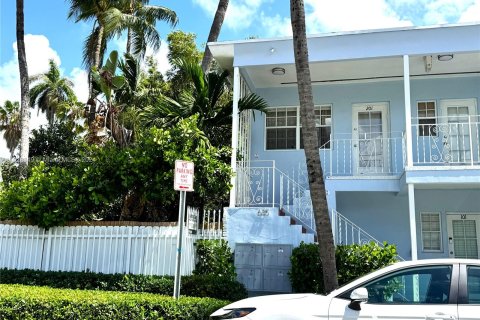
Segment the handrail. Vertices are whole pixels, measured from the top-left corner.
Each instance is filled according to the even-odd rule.
[[[368,243],[373,242],[382,247],[385,245],[366,231],[334,209],[331,210],[332,218],[332,229],[334,237],[334,241],[336,245],[343,244],[364,244]],[[405,261],[401,256],[397,255],[397,259],[401,261]]]

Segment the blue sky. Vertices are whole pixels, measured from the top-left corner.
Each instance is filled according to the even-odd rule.
[[[308,33],[319,33],[410,26],[420,26],[480,21],[480,0],[305,0],[307,27]],[[67,18],[68,5],[64,0],[25,0],[25,28],[29,73],[33,75],[46,71],[49,59],[53,59],[60,65],[63,75],[72,79],[78,96],[83,100],[87,94],[86,73],[81,64],[82,47],[83,41],[93,27],[91,23],[75,23]],[[263,38],[291,35],[289,15],[289,0],[230,0],[227,16],[219,40],[234,40],[243,39],[253,36]],[[0,0],[0,104],[8,99],[19,101],[19,92],[18,67],[15,48],[15,0]],[[206,41],[218,0],[151,0],[149,4],[165,6],[175,10],[179,18],[177,29],[197,34],[197,45],[202,46]],[[164,72],[168,67],[166,60],[167,46],[163,45],[158,53],[153,53]],[[125,38],[119,38],[109,43],[109,50],[123,50],[125,46]],[[156,26],[164,39],[172,29],[164,23],[160,23]],[[36,127],[45,121],[42,116],[37,117],[36,112],[32,112],[32,127]],[[0,138],[0,157],[8,157],[8,151]]]

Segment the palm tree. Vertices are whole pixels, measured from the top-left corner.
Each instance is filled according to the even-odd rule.
[[[21,127],[20,150],[20,161],[19,159],[20,176],[25,177],[28,163],[29,151],[29,122],[30,118],[29,107],[29,92],[28,69],[26,58],[24,35],[24,0],[16,0],[16,30],[17,46],[21,93]]]
[[[142,116],[146,125],[155,125],[160,126],[171,125],[177,122],[181,119],[187,118],[193,115],[198,115],[198,128],[204,132],[212,144],[216,146],[229,144],[227,142],[231,134],[231,121],[233,106],[233,102],[231,92],[228,85],[229,72],[212,72],[204,74],[200,65],[196,61],[182,60],[175,62],[191,83],[191,89],[183,90],[177,100],[164,96],[159,97],[158,103],[147,106],[143,112]],[[254,94],[251,94],[239,100],[239,112],[250,109],[262,111],[263,112],[268,105],[264,99]]]
[[[107,13],[105,17],[107,32],[112,32],[119,36],[126,30],[127,32],[127,40],[126,53],[131,54],[137,57],[143,58],[145,54],[148,45],[152,46],[156,52],[160,46],[160,36],[155,25],[157,21],[164,21],[168,23],[174,28],[178,21],[176,13],[172,10],[161,6],[148,5],[150,0],[122,0],[118,7],[112,7]]]
[[[219,2],[214,19],[212,23],[207,42],[213,42],[217,41],[224,19],[228,6],[230,0],[219,0]],[[208,47],[206,45],[202,63],[202,69],[204,73],[208,73],[213,57]]]
[[[6,142],[11,155],[11,159],[13,159],[14,153],[20,141],[21,135],[21,129],[20,106],[18,102],[13,102],[6,100],[3,106],[0,106],[0,131],[4,131],[3,137]]]
[[[92,31],[85,41],[83,52],[83,64],[89,69],[93,66],[100,68],[103,59],[107,38],[111,35],[105,34],[105,18],[107,11],[115,5],[119,1],[111,0],[68,0],[70,6],[68,14],[68,18],[74,18],[75,22],[84,21],[94,21],[94,25]]]
[[[36,84],[30,89],[30,105],[32,108],[36,105],[38,106],[39,110],[45,113],[50,125],[55,121],[55,115],[59,112],[63,104],[76,100],[75,94],[73,90],[73,83],[69,79],[61,77],[59,68],[53,60],[49,60],[49,64],[50,66],[48,71],[43,74],[36,75],[30,78],[30,83]]]
[[[320,160],[317,135],[315,125],[314,107],[308,56],[308,50],[306,34],[304,4],[303,0],[290,0],[291,21],[293,34],[293,45],[295,60],[300,106],[300,113],[305,154],[312,202],[315,218],[316,229],[318,241],[320,258],[322,262],[324,287],[327,292],[333,291],[338,285],[335,255],[335,249],[331,225],[329,216],[322,168]]]

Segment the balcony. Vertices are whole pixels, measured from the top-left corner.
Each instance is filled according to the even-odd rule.
[[[412,128],[413,160],[414,166],[457,166],[466,167],[480,165],[480,149],[479,145],[480,129],[480,116],[470,116],[454,115],[456,116],[435,117],[427,119],[424,118],[420,119],[416,118],[412,119]]]
[[[391,133],[391,137],[383,137],[379,134],[371,133],[362,137],[354,139],[350,138],[342,138],[348,135],[340,135],[331,140],[322,147],[320,151],[320,155],[325,177],[361,177],[400,176],[403,172],[406,161],[404,133],[399,132]]]

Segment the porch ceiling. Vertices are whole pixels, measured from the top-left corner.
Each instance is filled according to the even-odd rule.
[[[402,79],[403,75],[403,57],[390,57],[385,58],[320,62],[311,63],[310,68],[312,80],[313,84],[321,84],[337,82],[368,81],[375,81],[393,79]],[[432,54],[432,65],[430,71],[426,71],[424,56],[414,56],[410,57],[410,73],[412,78],[428,76],[449,76],[476,73],[480,74],[480,52],[473,53],[456,53],[451,61],[438,61],[438,54]],[[245,67],[241,67],[242,75],[256,88],[269,88],[296,85],[296,73],[294,64],[283,64],[279,65],[268,65]],[[285,68],[285,75],[272,75],[272,69],[276,67]]]

